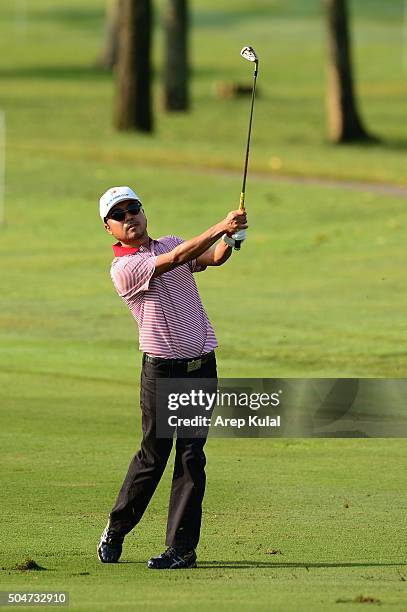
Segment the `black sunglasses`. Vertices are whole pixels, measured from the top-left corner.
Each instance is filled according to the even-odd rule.
[[[127,213],[132,215],[136,215],[141,211],[142,206],[140,202],[134,202],[133,204],[129,204],[127,208],[125,209],[118,208],[109,213],[106,219],[111,219],[120,222],[124,221]]]

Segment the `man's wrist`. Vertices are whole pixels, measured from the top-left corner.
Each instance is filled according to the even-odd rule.
[[[235,240],[226,233],[224,233],[222,237],[222,240],[225,242],[228,247],[233,248],[235,245]]]
[[[222,237],[225,232],[225,227],[223,223],[221,222],[219,223],[217,223],[214,227],[217,238],[218,239]]]

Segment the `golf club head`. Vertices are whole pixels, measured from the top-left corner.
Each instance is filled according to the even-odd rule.
[[[240,54],[243,58],[251,62],[259,63],[258,62],[258,57],[254,49],[250,46],[246,46],[241,50]]]

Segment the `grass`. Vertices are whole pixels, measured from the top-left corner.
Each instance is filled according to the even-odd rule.
[[[26,407],[16,410],[10,434],[24,441],[24,447],[17,450],[14,439],[3,445],[3,464],[10,474],[2,479],[4,494],[9,497],[6,530],[12,537],[12,544],[5,538],[1,561],[3,589],[69,589],[73,609],[132,609],[141,605],[147,609],[189,609],[192,603],[198,609],[229,609],[334,610],[338,599],[352,600],[361,595],[380,600],[384,610],[404,610],[406,568],[402,535],[405,476],[397,469],[405,459],[404,441],[276,441],[270,449],[270,441],[238,441],[234,443],[209,442],[209,481],[199,569],[178,573],[157,574],[146,569],[145,561],[152,551],[160,550],[165,526],[165,507],[169,486],[168,476],[163,480],[142,524],[128,539],[120,566],[102,566],[95,560],[94,545],[134,443],[135,425],[129,409],[115,405],[116,387],[111,385],[102,404],[94,398],[87,402],[87,410],[64,394],[53,402],[53,414],[67,415],[50,423],[50,416],[38,409],[44,401],[32,402],[31,432],[22,433],[21,425],[31,416]],[[15,563],[28,555],[46,570],[35,572],[14,570]],[[111,422],[108,439],[103,429]],[[35,448],[35,466],[31,461]]]
[[[57,3],[47,0],[27,3],[27,25],[23,29],[15,15],[14,1],[4,0],[1,10],[3,28],[0,49],[2,58],[0,75],[5,85],[1,105],[7,113],[9,148],[29,156],[39,149],[84,159],[97,155],[103,161],[124,157],[136,164],[143,162],[203,166],[241,168],[248,109],[248,99],[221,100],[216,97],[215,86],[218,81],[251,82],[251,68],[239,58],[238,52],[248,37],[261,56],[258,99],[256,107],[251,168],[271,173],[271,158],[278,158],[276,173],[347,178],[406,184],[404,162],[407,137],[404,106],[407,92],[404,59],[403,1],[352,3],[355,70],[361,108],[368,127],[383,139],[382,145],[335,148],[326,142],[325,115],[325,34],[320,0],[273,2],[258,1],[250,5],[240,2],[197,2],[192,7],[191,59],[193,71],[191,113],[177,116],[164,114],[161,109],[162,32],[160,26],[164,2],[157,2],[154,56],[156,73],[155,92],[156,138],[136,138],[112,132],[111,121],[114,89],[111,76],[93,67],[101,47],[104,1],[87,0],[85,7],[79,0]]]
[[[401,70],[400,1],[354,3],[355,55],[363,111],[368,123],[387,140],[382,146],[333,148],[324,142],[323,107],[323,33],[319,1],[255,3],[198,2],[193,5],[193,112],[186,116],[165,116],[158,105],[161,37],[155,50],[157,135],[153,138],[113,133],[111,126],[112,78],[92,67],[100,46],[104,3],[94,0],[62,2],[43,0],[28,3],[27,29],[15,22],[14,2],[3,0],[0,8],[2,104],[7,120],[7,178],[6,221],[0,231],[2,293],[0,373],[2,546],[0,552],[1,589],[68,589],[73,610],[144,609],[255,610],[348,610],[371,598],[384,610],[405,610],[405,445],[403,440],[211,440],[208,444],[208,486],[198,570],[160,574],[146,570],[146,558],[162,549],[170,476],[167,472],[140,527],[127,539],[122,564],[108,568],[95,561],[95,546],[127,465],[139,442],[137,333],[128,312],[115,294],[109,278],[110,238],[104,234],[97,213],[97,197],[109,184],[132,184],[143,194],[152,236],[173,232],[188,238],[213,223],[237,203],[243,143],[248,100],[217,100],[213,87],[216,80],[247,80],[248,75],[236,52],[248,41],[264,56],[256,114],[251,168],[265,172],[264,179],[249,177],[247,197],[251,224],[249,240],[225,267],[196,276],[200,291],[220,341],[219,366],[223,377],[406,377],[407,364],[405,318],[405,231],[407,216],[404,199],[334,187],[277,183],[267,177],[271,155],[282,159],[281,173],[405,183],[405,81]]]
[[[73,609],[189,608],[193,599],[198,609],[328,610],[337,608],[336,601],[370,596],[381,601],[383,609],[402,610],[405,571],[403,548],[405,443],[401,440],[316,441],[214,440],[208,444],[208,489],[199,570],[175,575],[151,575],[144,565],[147,557],[162,547],[169,482],[167,473],[140,528],[128,539],[122,565],[104,568],[95,561],[95,545],[127,464],[139,438],[136,330],[108,280],[110,239],[103,234],[91,203],[69,194],[57,195],[66,160],[48,160],[42,194],[27,194],[2,232],[3,281],[9,290],[3,297],[2,328],[2,489],[4,516],[1,583],[3,589],[69,589]],[[403,280],[403,231],[405,212],[402,199],[347,193],[343,203],[341,190],[275,185],[271,194],[268,184],[257,182],[251,239],[229,265],[198,276],[201,291],[220,340],[219,360],[222,376],[405,376]],[[162,170],[157,185],[155,169],[139,168],[140,181],[145,187],[152,233],[157,236],[170,226],[182,235],[189,235],[209,223],[233,196],[234,178],[203,175]],[[28,556],[48,571],[32,572],[13,569]],[[98,165],[88,161],[86,190],[96,190]],[[108,169],[122,179],[131,169],[118,165]],[[70,162],[69,172],[80,172],[80,163]]]

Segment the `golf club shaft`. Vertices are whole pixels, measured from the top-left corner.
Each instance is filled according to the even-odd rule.
[[[251,102],[251,106],[249,124],[247,142],[245,161],[244,167],[243,180],[240,198],[239,210],[243,211],[245,208],[245,193],[248,165],[250,146],[251,133],[253,113],[254,103],[255,97],[256,85],[258,70],[258,64],[256,61],[255,68],[253,78],[253,82]],[[235,246],[235,250],[240,250],[240,241],[236,241]]]

